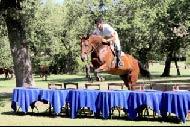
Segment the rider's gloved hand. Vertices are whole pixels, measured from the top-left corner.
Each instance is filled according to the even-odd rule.
[[[107,43],[107,40],[103,38],[102,41],[102,42]]]

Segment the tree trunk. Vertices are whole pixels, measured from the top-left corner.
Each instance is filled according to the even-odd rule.
[[[141,48],[138,52],[139,58],[141,63],[143,64],[144,68],[146,68],[148,71],[149,67],[148,58],[147,56],[149,51],[149,48]]]
[[[34,82],[32,74],[32,67],[30,58],[29,53],[28,46],[28,42],[26,41],[26,37],[24,29],[23,20],[20,19],[23,19],[19,17],[15,18],[14,14],[17,15],[16,12],[17,11],[13,9],[9,9],[7,10],[7,14],[5,17],[5,21],[7,25],[8,32],[8,36],[10,43],[11,51],[12,57],[13,55],[14,70],[16,78],[16,87],[21,87],[26,85],[29,86],[33,86],[34,84]]]
[[[164,71],[161,76],[162,77],[166,77],[170,76],[170,70],[172,58],[172,50],[168,55],[166,61],[165,62],[165,66]]]
[[[174,60],[177,72],[177,75],[180,75],[179,65],[178,67],[177,62],[176,52],[174,55]]]

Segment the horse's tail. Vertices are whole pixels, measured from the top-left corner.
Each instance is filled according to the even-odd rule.
[[[151,77],[150,72],[142,65],[143,64],[138,61],[138,65],[140,69],[140,74],[144,77],[150,78]]]

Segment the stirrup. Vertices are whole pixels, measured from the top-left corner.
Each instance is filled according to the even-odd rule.
[[[118,61],[118,62],[117,66],[120,67],[124,66],[123,65],[122,61]]]

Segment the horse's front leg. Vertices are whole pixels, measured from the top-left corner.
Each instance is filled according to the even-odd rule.
[[[100,73],[98,72],[108,71],[108,69],[109,69],[107,64],[105,62],[104,64],[99,67],[100,68],[95,69],[95,72]]]
[[[91,76],[90,69],[91,71],[90,65],[85,65],[86,71],[86,78],[88,79],[89,83],[90,81],[93,82],[92,75]]]

